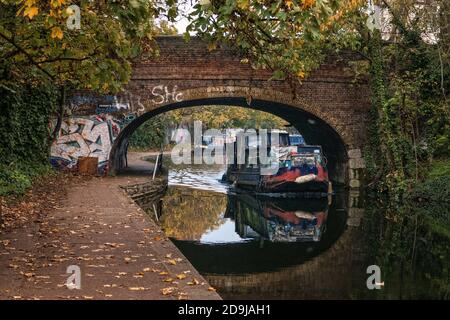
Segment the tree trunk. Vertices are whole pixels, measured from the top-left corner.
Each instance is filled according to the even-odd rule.
[[[55,126],[54,130],[52,134],[52,141],[55,141],[58,137],[59,132],[61,128],[63,118],[64,114],[64,108],[66,97],[66,88],[63,84],[60,88],[60,96],[57,114],[57,122]]]

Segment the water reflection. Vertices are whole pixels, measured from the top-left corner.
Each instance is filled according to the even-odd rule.
[[[169,156],[164,156],[163,162],[169,169],[169,186],[185,187],[193,189],[213,191],[220,193],[227,193],[229,185],[220,182],[223,174],[226,170],[226,166],[217,164],[211,165],[201,164],[185,165],[187,164],[174,165]]]
[[[434,289],[437,283],[440,287],[448,288],[448,247],[448,242],[422,229],[415,218],[408,224],[386,220],[385,208],[368,205],[367,200],[356,190],[338,190],[331,202],[325,199],[264,198],[249,194],[229,194],[233,191],[219,181],[224,169],[220,166],[172,166],[169,175],[169,188],[166,195],[156,203],[148,203],[148,211],[180,250],[218,292],[225,299],[284,299],[433,298],[444,296]],[[385,286],[380,290],[368,290],[366,286],[367,275],[366,268],[373,264],[380,265]],[[425,273],[433,279],[424,278]],[[411,262],[410,255],[416,260]]]
[[[169,187],[166,194],[155,206],[149,205],[149,212],[178,248],[224,299],[261,299],[350,298],[356,289],[365,290],[366,268],[363,251],[360,247],[360,232],[348,224],[359,225],[359,215],[355,215],[357,208],[349,208],[349,198],[354,205],[356,201],[345,192],[339,192],[331,199],[276,198],[256,196],[248,193],[232,194],[233,190],[219,181],[225,168],[223,166],[187,165],[174,165],[166,161],[169,166]]]
[[[233,195],[193,189],[170,187],[167,193],[158,204],[158,222],[166,233],[199,271],[205,274],[235,274],[264,272],[276,270],[308,261],[328,248],[336,241],[346,228],[346,212],[328,203],[328,199],[282,199],[260,198],[247,194]]]
[[[242,194],[234,196],[229,196],[226,216],[234,220],[236,224],[236,232],[243,238],[261,239],[262,238],[274,242],[320,241],[321,236],[325,229],[328,211],[328,201],[326,198],[316,199],[284,199],[260,198],[247,194]]]

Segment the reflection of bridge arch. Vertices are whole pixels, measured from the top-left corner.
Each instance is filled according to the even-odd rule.
[[[120,171],[125,165],[125,156],[127,149],[127,142],[129,138],[138,127],[146,121],[159,114],[176,109],[195,106],[210,105],[237,106],[259,110],[271,113],[282,118],[297,128],[304,136],[308,143],[322,145],[325,154],[329,162],[330,175],[333,181],[344,183],[348,181],[347,170],[348,155],[347,148],[352,148],[354,144],[344,127],[340,126],[333,114],[322,109],[312,106],[299,98],[293,99],[291,95],[282,92],[257,88],[223,86],[219,87],[196,88],[177,92],[178,98],[183,101],[158,104],[151,103],[154,100],[140,101],[145,108],[140,115],[124,128],[115,141],[110,156],[110,166],[113,171]]]
[[[225,299],[229,298],[248,299],[343,299],[355,298],[358,291],[366,290],[366,266],[361,245],[358,241],[360,231],[355,228],[348,228],[340,237],[327,251],[302,264],[294,266],[278,271],[233,275],[203,274],[209,283],[216,288],[220,288],[220,295]]]
[[[325,205],[328,216],[325,223],[326,231],[322,233],[319,242],[308,238],[308,233],[304,227],[305,234],[296,233],[294,237],[299,241],[289,241],[280,237],[275,241],[265,240],[264,242],[258,241],[231,242],[224,245],[213,245],[206,243],[199,243],[195,241],[190,241],[173,239],[174,243],[202,274],[242,274],[274,271],[284,267],[302,264],[329,250],[346,230],[347,214],[345,210],[336,210],[336,205],[341,206],[346,194],[339,194],[328,210],[327,199],[295,199],[298,204],[294,205],[294,198],[286,210],[292,210],[296,209],[303,212],[309,212],[323,206],[322,200],[325,201]],[[242,237],[248,238],[239,232],[244,225],[248,225],[258,236],[260,240],[270,238],[258,226],[266,223],[270,218],[265,217],[263,212],[265,205],[254,197],[254,202],[250,204],[250,195],[245,201],[234,196],[228,196],[227,210],[224,218],[230,218],[235,221],[236,232]],[[285,220],[279,218],[276,223],[281,226],[286,225]]]
[[[329,209],[326,224],[327,228],[319,241],[289,242],[254,241],[222,244],[211,244],[185,240],[172,240],[176,245],[213,287],[217,288],[222,298],[243,299],[279,299],[305,299],[333,298],[338,299],[350,298],[366,290],[367,266],[363,233],[359,227],[363,209],[357,207],[355,200],[360,195],[355,193],[348,197],[347,193],[338,191]],[[229,196],[225,217],[234,217],[237,232],[239,226],[237,211],[244,209],[231,201],[235,196]],[[299,200],[297,207],[301,211],[320,207],[320,203],[307,199]],[[255,215],[262,214],[263,207],[254,206]],[[254,223],[250,225],[251,229],[255,227]]]

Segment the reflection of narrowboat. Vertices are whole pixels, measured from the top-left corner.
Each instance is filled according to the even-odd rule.
[[[331,192],[331,183],[328,178],[328,172],[326,166],[326,160],[322,152],[321,146],[309,145],[291,145],[289,134],[285,133],[279,133],[279,140],[280,142],[278,146],[267,146],[267,150],[262,150],[261,145],[255,145],[246,140],[245,148],[240,149],[242,153],[245,151],[245,160],[243,164],[239,164],[238,157],[238,148],[235,142],[234,149],[234,160],[228,167],[223,179],[233,184],[239,188],[252,190],[263,193],[282,192],[311,192],[325,195]],[[266,162],[262,164],[261,157],[261,152],[267,152]]]
[[[263,238],[275,242],[320,241],[323,231],[324,233],[328,210],[328,202],[325,198],[317,199],[259,199],[253,196],[246,194],[236,196],[232,196],[235,202],[233,205],[233,214],[236,224],[236,231],[242,238]],[[229,210],[226,214],[230,215]]]

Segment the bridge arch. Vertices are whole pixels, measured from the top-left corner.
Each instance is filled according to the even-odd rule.
[[[333,182],[348,183],[350,179],[349,174],[349,159],[347,150],[352,147],[351,140],[332,112],[314,106],[306,102],[300,97],[295,97],[291,94],[270,89],[233,86],[212,86],[189,89],[178,92],[176,96],[172,96],[170,101],[160,104],[154,99],[148,99],[139,102],[143,107],[136,118],[123,129],[115,140],[110,153],[109,162],[111,172],[120,172],[125,166],[125,158],[128,146],[128,140],[137,128],[145,122],[157,115],[176,109],[189,107],[209,105],[236,106],[268,112],[285,120],[300,131],[308,143],[322,145],[324,153],[328,160],[329,175]]]

